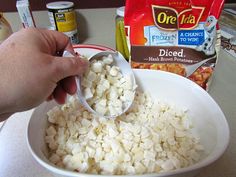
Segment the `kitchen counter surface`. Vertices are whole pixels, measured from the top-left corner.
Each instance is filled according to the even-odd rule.
[[[235,75],[236,65],[236,58],[231,57],[230,55],[223,51],[221,51],[218,63],[216,67],[210,91],[209,92],[211,96],[215,99],[222,109],[226,117],[229,124],[231,134],[229,146],[221,158],[209,166],[203,169],[196,177],[235,177],[236,175],[236,127],[236,79]],[[13,116],[4,123],[0,123],[0,177],[52,177],[53,175],[36,162],[31,155],[27,147],[26,134],[27,126],[33,110],[14,114]],[[94,10],[83,9],[85,10],[79,10],[78,22],[79,20],[79,30],[81,38],[80,37],[82,43],[99,44],[114,48],[115,41],[114,40],[114,29],[115,9],[100,9]],[[34,12],[35,20],[39,27],[48,27],[49,23],[47,13],[46,11],[42,11],[38,12]],[[18,15],[17,13],[6,13],[5,15],[13,27],[13,31],[17,31],[21,26]]]

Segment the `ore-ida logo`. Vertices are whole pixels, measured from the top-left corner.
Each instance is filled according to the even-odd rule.
[[[191,29],[195,28],[198,24],[201,18],[205,8],[203,7],[192,6],[192,8],[183,10],[179,13],[173,8],[162,6],[160,6],[152,5],[152,9],[153,17],[155,24],[157,27],[165,30],[170,30],[187,29]]]

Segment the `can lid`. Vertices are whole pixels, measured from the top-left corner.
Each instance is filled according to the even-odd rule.
[[[117,15],[123,17],[124,17],[125,9],[125,7],[123,6],[116,9],[116,11]]]
[[[74,6],[74,3],[73,2],[65,1],[56,1],[58,2],[53,2],[46,4],[46,7],[49,9],[60,9],[69,8]]]

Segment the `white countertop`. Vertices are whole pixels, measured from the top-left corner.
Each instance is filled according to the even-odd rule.
[[[222,51],[221,56],[216,67],[211,88],[209,92],[223,110],[229,124],[231,135],[229,146],[223,156],[211,165],[203,169],[196,177],[236,177],[236,120],[236,72],[236,58],[230,57],[229,55]],[[8,119],[0,130],[0,177],[54,177],[51,173],[42,167],[33,159],[27,146],[26,135],[27,125],[33,111],[32,109],[28,111],[15,114],[10,118]],[[84,37],[83,42],[86,43],[102,44],[114,48],[114,27],[114,23],[115,13],[115,9],[98,9],[96,10],[80,10],[80,17],[84,20],[80,20],[82,25],[88,25],[80,32],[87,37]],[[48,26],[47,22],[48,18],[45,11],[34,13],[37,18],[35,23],[40,22],[40,26]],[[16,31],[20,26],[20,22],[18,21],[18,17],[16,13],[8,13],[6,16],[10,23],[14,23],[13,30]],[[101,23],[104,19],[107,23],[101,24]],[[41,23],[43,19],[46,23]],[[85,29],[89,29],[87,33]]]

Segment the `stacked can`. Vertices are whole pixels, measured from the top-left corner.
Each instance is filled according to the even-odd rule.
[[[79,42],[78,35],[77,23],[75,10],[74,9],[74,4],[73,2],[65,1],[60,1],[56,2],[48,3],[46,6],[48,10],[48,13],[51,25],[52,25],[53,29],[63,33],[67,35],[70,39],[71,43],[76,44]]]

